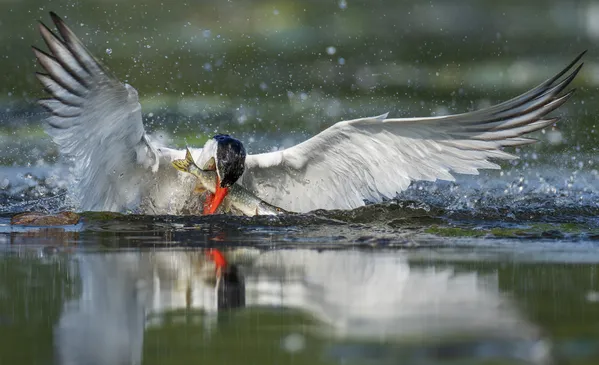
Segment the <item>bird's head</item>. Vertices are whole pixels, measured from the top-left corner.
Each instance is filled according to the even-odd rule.
[[[220,179],[220,184],[222,188],[226,188],[232,185],[243,175],[245,166],[246,152],[242,142],[227,135],[220,134],[213,137],[218,144],[216,155],[216,167],[217,173]]]

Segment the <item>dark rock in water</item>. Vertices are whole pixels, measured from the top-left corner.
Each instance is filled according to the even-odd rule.
[[[73,225],[78,223],[80,219],[79,215],[73,212],[60,212],[56,214],[48,214],[40,212],[26,212],[13,216],[11,219],[11,225],[26,225],[45,226],[68,225]]]

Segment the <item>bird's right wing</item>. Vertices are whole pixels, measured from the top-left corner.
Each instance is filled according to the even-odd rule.
[[[160,163],[160,154],[145,133],[142,121],[141,108],[136,90],[128,84],[123,84],[96,60],[60,17],[50,13],[61,37],[55,34],[43,24],[40,24],[40,32],[49,49],[50,55],[34,47],[34,53],[46,73],[38,73],[37,77],[52,97],[38,102],[52,114],[47,119],[47,132],[59,146],[60,152],[74,159],[76,176],[79,180],[77,186],[80,209],[87,210],[120,211],[138,204],[148,173],[157,171]]]
[[[547,116],[568,100],[573,91],[562,93],[578,73],[583,64],[576,66],[584,52],[562,71],[537,87],[510,100],[490,107],[466,113],[437,117],[389,118],[385,115],[339,122],[307,140],[284,150],[246,156],[246,169],[241,184],[267,202],[287,210],[305,212],[316,209],[352,209],[370,202],[380,202],[386,198],[393,198],[408,187],[412,181],[454,180],[453,174],[478,174],[478,169],[498,169],[499,165],[492,161],[518,158],[502,149],[506,147],[520,146],[536,142],[526,134],[541,130],[555,123],[558,119]]]

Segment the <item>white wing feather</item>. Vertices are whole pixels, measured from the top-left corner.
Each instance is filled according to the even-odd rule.
[[[452,173],[478,174],[478,169],[499,169],[498,165],[488,160],[493,159],[513,159],[517,157],[503,151],[503,147],[526,145],[537,141],[521,136],[544,128],[555,123],[558,118],[544,119],[546,115],[562,105],[571,95],[573,91],[559,96],[580,70],[582,63],[562,80],[558,82],[580,59],[583,53],[561,72],[532,90],[506,102],[484,109],[468,113],[440,117],[387,119],[387,115],[339,122],[308,140],[290,148],[274,152],[247,156],[245,173],[240,183],[270,203],[292,211],[305,212],[317,209],[349,209],[364,205],[365,201],[379,202],[386,198],[392,198],[405,189],[415,180],[454,180]]]
[[[148,213],[174,213],[181,209],[183,202],[193,188],[193,179],[185,174],[180,174],[169,164],[173,159],[182,158],[186,152],[157,146],[145,132],[137,92],[132,86],[122,83],[113,76],[91,54],[77,37],[56,14],[50,13],[61,37],[57,36],[44,25],[40,23],[40,32],[52,54],[47,54],[34,47],[35,55],[47,74],[38,74],[38,78],[52,97],[38,102],[53,114],[46,119],[48,133],[58,145],[62,154],[69,156],[75,161],[75,174],[79,181],[76,188],[80,209],[91,211],[119,211],[140,208]],[[197,156],[202,151],[196,148],[192,153]]]

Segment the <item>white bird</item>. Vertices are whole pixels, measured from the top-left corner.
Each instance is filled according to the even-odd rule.
[[[454,180],[453,173],[478,174],[478,169],[500,169],[491,159],[508,160],[518,158],[501,148],[531,144],[537,140],[521,136],[553,125],[559,118],[547,118],[548,114],[566,102],[574,90],[561,94],[581,69],[582,63],[575,68],[585,51],[561,72],[529,91],[506,102],[469,113],[437,117],[387,119],[387,115],[339,122],[311,138],[293,147],[269,153],[242,155],[238,148],[220,170],[216,165],[220,143],[211,139],[203,148],[191,149],[194,160],[201,166],[216,168],[222,181],[225,170],[243,161],[243,175],[236,182],[269,203],[290,211],[305,212],[317,209],[350,209],[396,196],[414,181]],[[78,185],[76,192],[81,210],[125,211],[136,210],[148,214],[179,214],[188,208],[195,181],[191,175],[178,172],[171,165],[172,160],[185,158],[185,151],[161,146],[145,132],[137,91],[130,85],[122,83],[94,58],[77,37],[56,14],[50,13],[61,37],[40,23],[40,32],[49,49],[50,55],[34,48],[37,59],[48,74],[38,74],[39,79],[52,97],[39,102],[53,114],[46,119],[48,133],[58,145],[61,153],[74,159]],[[236,179],[233,172],[227,179]]]

